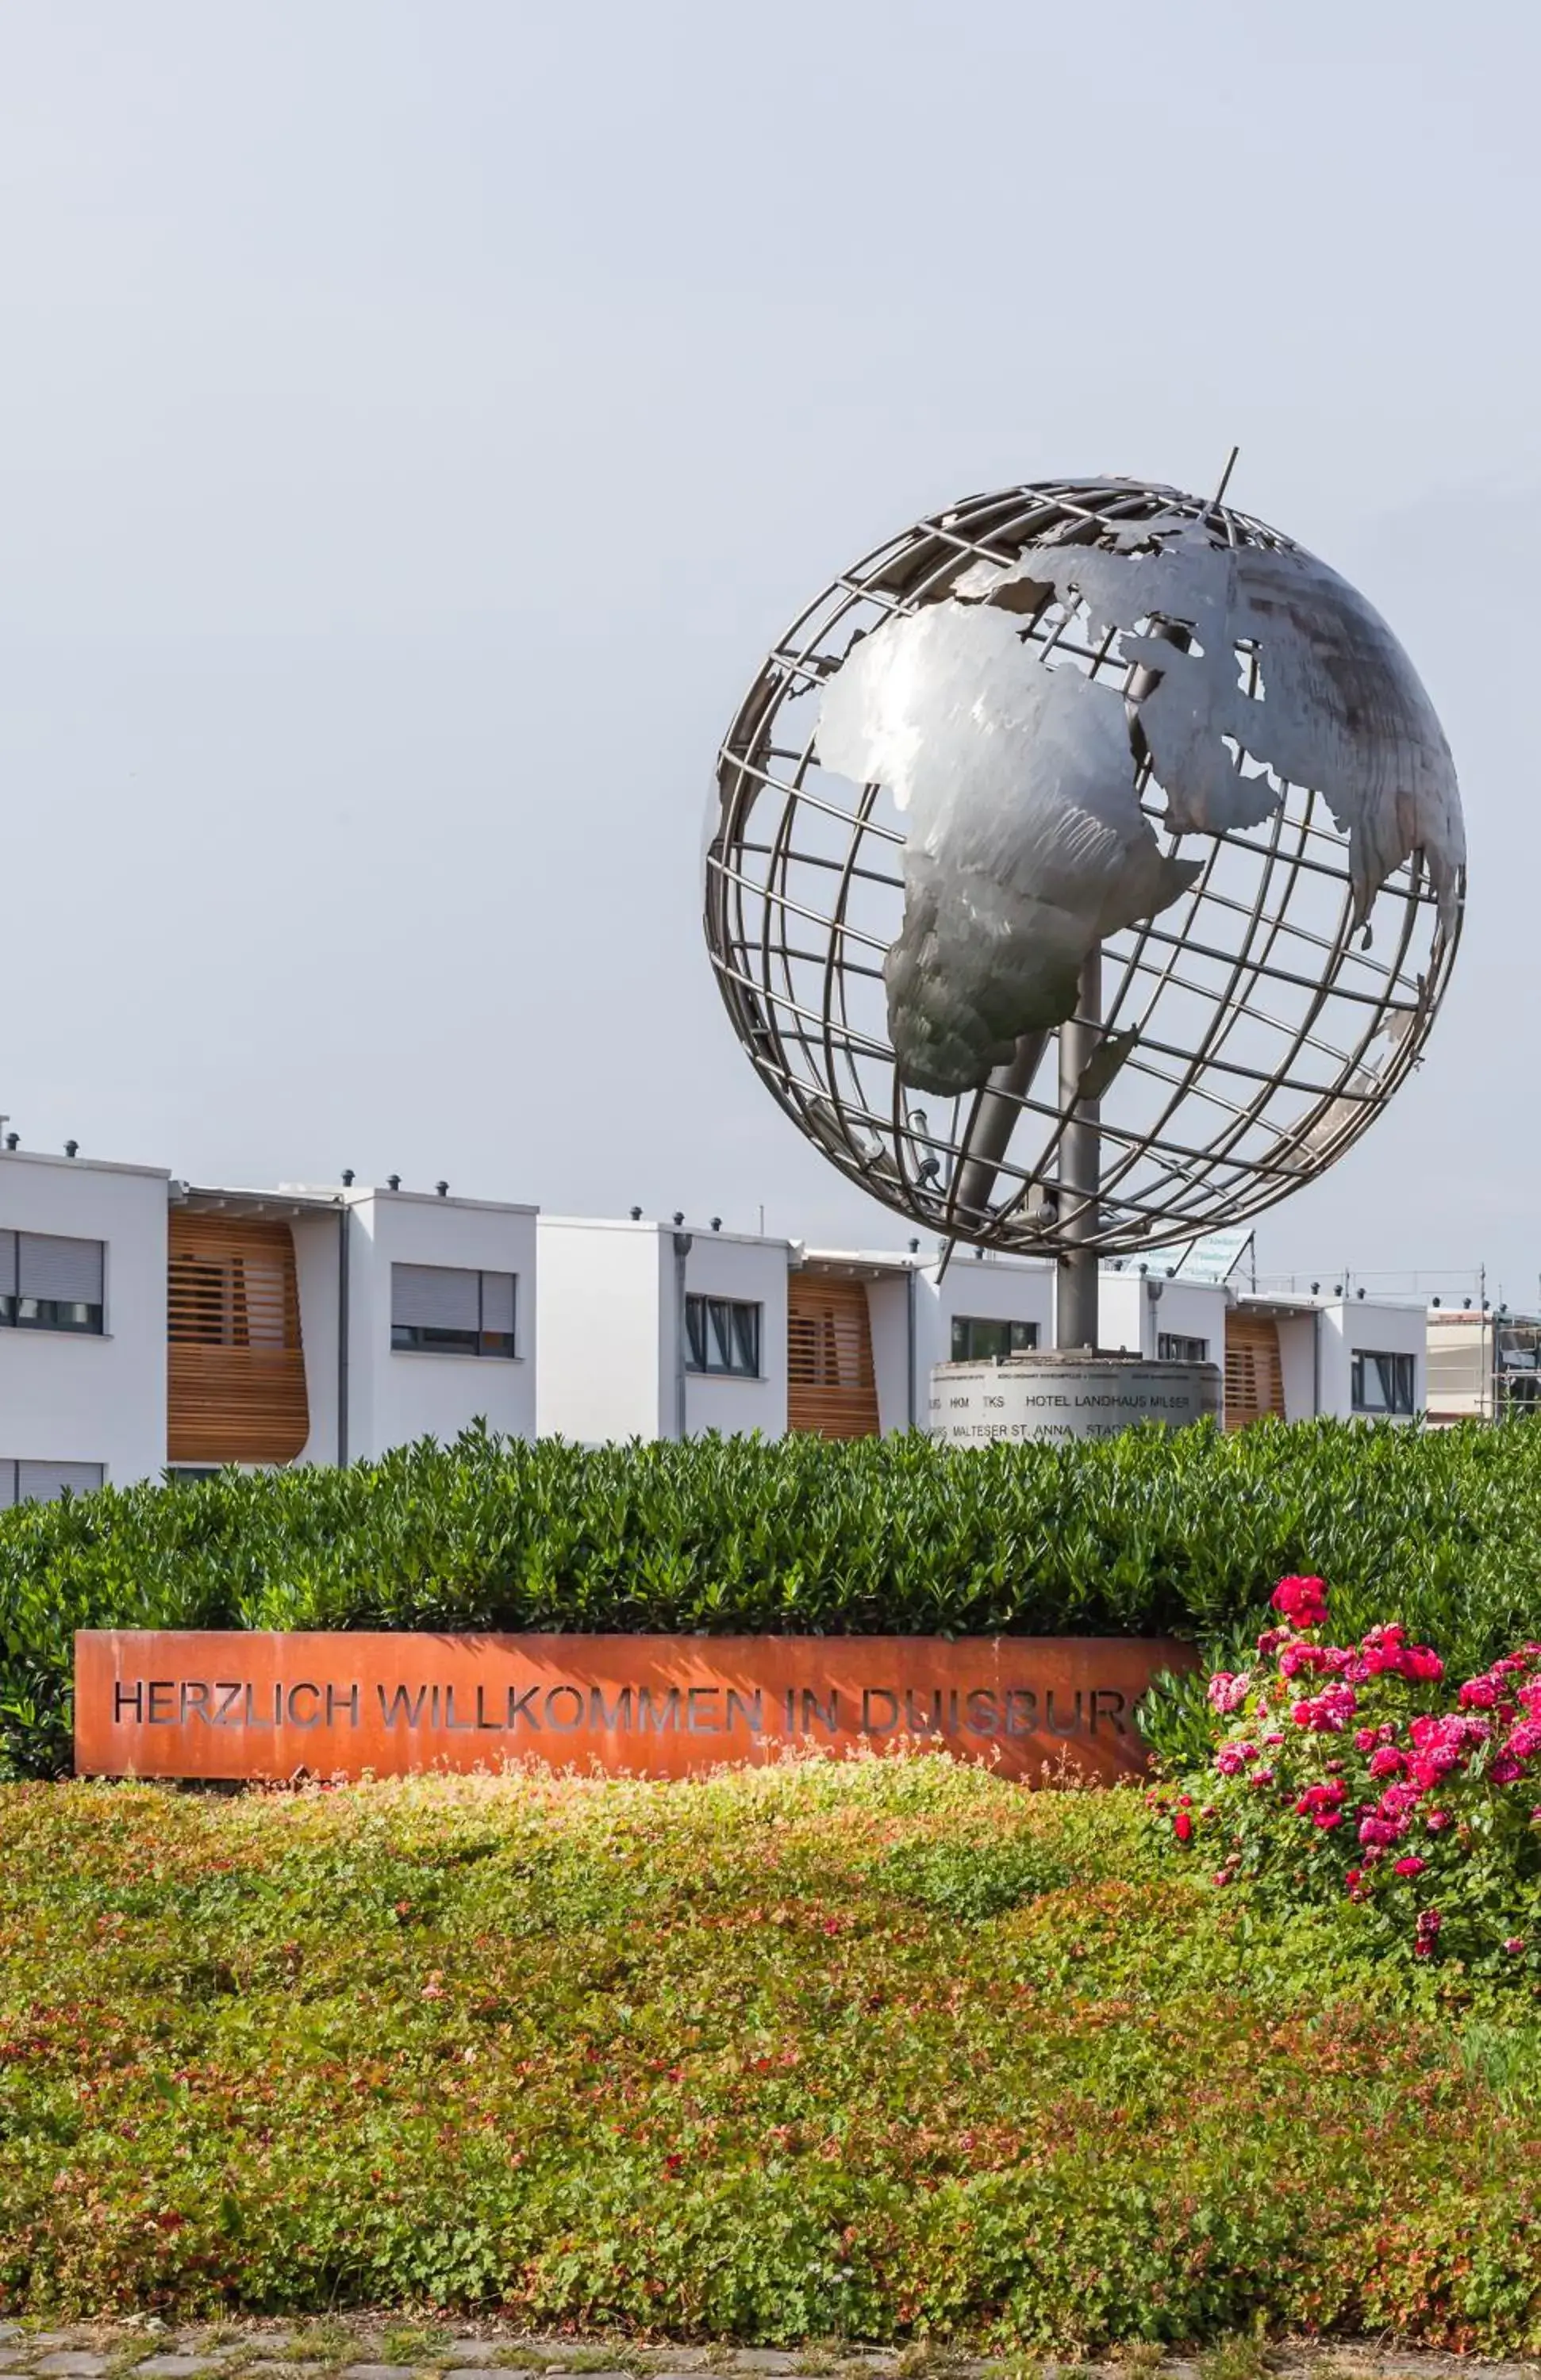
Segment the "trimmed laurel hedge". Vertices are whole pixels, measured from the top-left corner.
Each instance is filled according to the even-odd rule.
[[[1255,1629],[1273,1582],[1293,1570],[1326,1574],[1344,1629],[1394,1616],[1474,1670],[1541,1628],[1541,1423],[1425,1432],[1385,1426],[1261,1424],[1242,1433],[1141,1431],[1083,1445],[945,1450],[918,1436],[858,1441],[719,1439],[585,1451],[553,1440],[528,1446],[472,1431],[447,1448],[425,1440],[373,1463],[103,1492],[0,1515],[0,1773],[55,1775],[67,1767],[72,1632],[94,1626],[851,1633],[1169,1633],[1198,1637],[1218,1656]],[[1193,1718],[1191,1687],[1159,1700],[1147,1731],[1179,1757]]]

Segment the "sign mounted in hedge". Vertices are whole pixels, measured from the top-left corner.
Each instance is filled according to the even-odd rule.
[[[1030,1780],[1063,1757],[1083,1775],[1109,1779],[1144,1767],[1134,1708],[1160,1670],[1192,1666],[1192,1648],[1167,1639],[754,1637],[158,1632],[86,1631],[76,1636],[75,1751],[78,1774],[252,1780],[495,1767],[513,1760],[659,1778],[780,1757],[787,1749],[845,1752],[916,1740]]]

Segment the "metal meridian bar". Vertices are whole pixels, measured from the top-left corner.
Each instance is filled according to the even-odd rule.
[[[1048,1039],[1047,1032],[1036,1032],[1020,1037],[1012,1061],[992,1072],[980,1100],[959,1165],[954,1204],[980,1219],[987,1218],[999,1169],[1043,1057]]]
[[[1075,1014],[1059,1027],[1059,1084],[1061,1112],[1066,1118],[1060,1150],[1060,1234],[1062,1245],[1056,1299],[1056,1343],[1061,1349],[1095,1348],[1098,1342],[1099,1257],[1097,1246],[1100,1160],[1099,1100],[1077,1099],[1079,1087],[1101,1038],[1102,953],[1097,945],[1084,961],[1080,975]]]

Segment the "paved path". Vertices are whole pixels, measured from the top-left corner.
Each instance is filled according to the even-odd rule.
[[[55,2328],[0,2319],[0,2380],[509,2380],[567,2374],[598,2380],[774,2380],[780,2375],[828,2375],[828,2380],[1541,2380],[1541,2363],[1491,2362],[1361,2342],[1298,2343],[1260,2350],[1252,2340],[1234,2339],[1195,2360],[1139,2347],[1107,2365],[1074,2365],[1025,2356],[989,2362],[920,2345],[902,2350],[831,2347],[791,2352],[765,2349],[644,2347],[626,2341],[536,2338],[502,2325],[453,2326],[362,2316],[297,2323],[242,2321],[215,2325],[175,2326],[151,2319]]]

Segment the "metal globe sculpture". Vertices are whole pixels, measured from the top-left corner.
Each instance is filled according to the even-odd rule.
[[[795,621],[761,666],[722,747],[707,859],[705,916],[711,959],[734,1026],[768,1087],[812,1141],[845,1173],[920,1230],[988,1247],[1065,1257],[1095,1293],[1096,1264],[1246,1220],[1322,1172],[1358,1138],[1418,1058],[1448,979],[1462,913],[1465,849],[1455,773],[1436,714],[1404,652],[1373,607],[1304,548],[1225,504],[1116,479],[1028,485],[970,499],[916,523],[835,579]]]

